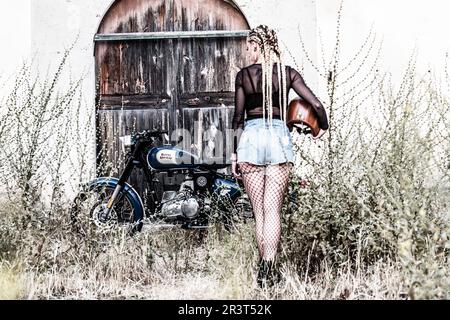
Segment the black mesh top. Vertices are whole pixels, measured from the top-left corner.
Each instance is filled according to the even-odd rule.
[[[232,122],[232,128],[235,130],[239,128],[243,128],[245,118],[244,117],[245,113],[248,119],[262,117],[263,113],[262,104],[263,104],[262,87],[262,68],[261,64],[254,64],[240,70],[236,75],[235,88],[235,110]],[[287,86],[286,99],[288,99],[288,95],[291,88],[303,99],[312,105],[316,112],[318,117],[319,127],[322,129],[328,129],[328,121],[325,109],[322,104],[306,84],[299,72],[289,66],[286,66],[286,84]],[[277,68],[275,63],[272,77],[273,85],[273,118],[280,118],[279,94]],[[235,152],[238,144],[235,140],[234,147]]]

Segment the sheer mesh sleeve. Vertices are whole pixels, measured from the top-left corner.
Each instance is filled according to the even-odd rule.
[[[244,124],[245,106],[245,93],[243,85],[242,70],[237,73],[235,81],[235,108],[233,117],[232,122],[232,126],[233,130],[242,129]],[[234,141],[233,151],[236,152],[238,142],[238,138],[235,134]]]
[[[295,68],[290,68],[290,75],[291,85],[295,92],[302,98],[312,105],[316,112],[318,117],[319,127],[325,130],[329,127],[327,115],[325,110],[322,104],[306,84],[303,79],[299,72],[294,69]]]

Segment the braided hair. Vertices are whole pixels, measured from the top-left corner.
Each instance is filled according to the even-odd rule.
[[[281,58],[282,53],[279,47],[278,38],[276,32],[265,25],[260,25],[250,31],[247,40],[250,42],[254,42],[260,46],[262,57],[263,55],[262,70],[263,74],[262,81],[263,107],[263,118],[266,119],[266,108],[267,110],[269,123],[272,123],[273,111],[273,105],[272,98],[273,88],[272,83],[273,67],[274,63],[277,63],[279,96],[280,114],[282,120],[286,122],[287,105],[286,84],[286,71],[285,66]]]

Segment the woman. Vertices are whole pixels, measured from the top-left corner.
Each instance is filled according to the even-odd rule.
[[[234,130],[244,129],[239,139],[235,138],[232,159],[232,170],[235,177],[243,180],[244,186],[252,205],[256,222],[256,235],[260,257],[260,264],[257,279],[259,285],[264,286],[272,283],[272,268],[279,244],[281,232],[281,210],[288,183],[289,172],[294,162],[292,141],[286,123],[288,91],[293,88],[298,95],[310,103],[316,111],[321,129],[319,135],[314,139],[319,139],[329,127],[326,113],[322,104],[306,85],[301,76],[295,69],[284,65],[282,61],[276,33],[263,24],[250,31],[247,41],[247,48],[251,64],[238,72],[235,84],[235,109],[232,125]],[[246,113],[245,126],[243,117]]]

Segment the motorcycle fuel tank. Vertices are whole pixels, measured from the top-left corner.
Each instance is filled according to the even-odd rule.
[[[198,157],[190,153],[175,147],[169,146],[164,146],[162,147],[155,147],[150,150],[147,155],[147,162],[150,168],[158,170],[167,170],[188,169],[197,167],[200,163]]]

